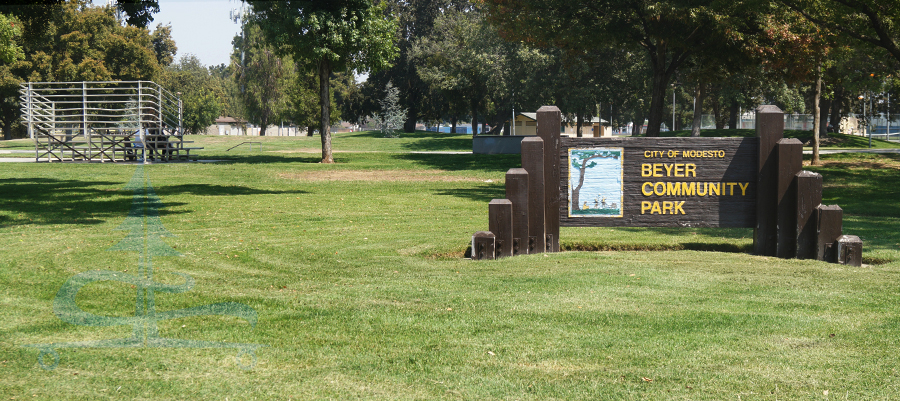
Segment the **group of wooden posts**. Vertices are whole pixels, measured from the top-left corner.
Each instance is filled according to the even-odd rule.
[[[755,228],[753,252],[758,255],[785,258],[814,259],[857,266],[862,264],[862,241],[856,236],[842,234],[842,209],[836,205],[821,205],[823,178],[817,173],[802,170],[802,144],[798,139],[783,139],[784,113],[774,105],[758,107],[756,128],[758,145],[748,148],[759,153],[755,186],[755,219],[742,226]],[[559,252],[559,225],[584,226],[627,226],[628,213],[638,213],[634,205],[622,205],[625,216],[619,217],[584,219],[575,223],[568,213],[568,177],[561,177],[561,162],[566,164],[566,149],[561,149],[560,131],[561,113],[556,106],[544,106],[537,111],[537,136],[522,139],[522,167],[510,169],[505,176],[506,199],[493,199],[489,205],[489,231],[477,231],[472,238],[472,259],[491,259],[532,253]],[[708,225],[700,221],[694,226],[719,227],[720,216],[710,216]],[[659,226],[676,226],[684,222],[661,219]],[[712,138],[689,139],[700,145]],[[624,191],[635,191],[626,185]],[[632,141],[644,138],[626,138]],[[754,160],[744,157],[737,160]],[[603,139],[605,145],[611,139]],[[581,138],[579,144],[587,143]]]

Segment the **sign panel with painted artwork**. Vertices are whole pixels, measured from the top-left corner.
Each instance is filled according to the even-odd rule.
[[[622,217],[623,193],[622,179],[623,169],[623,148],[595,147],[593,148],[569,148],[568,153],[569,174],[568,209],[568,217]]]

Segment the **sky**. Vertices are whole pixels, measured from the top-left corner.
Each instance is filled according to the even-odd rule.
[[[228,64],[232,48],[231,42],[234,36],[240,32],[240,25],[233,22],[230,18],[231,10],[239,12],[242,6],[242,2],[238,0],[159,0],[160,11],[153,15],[154,19],[147,27],[152,31],[156,29],[157,24],[170,24],[172,28],[172,36],[178,48],[175,60],[179,60],[184,55],[190,53],[196,55],[205,66]],[[107,5],[107,0],[93,0],[93,5]]]
[[[242,4],[239,0],[159,0],[160,12],[155,14],[149,29],[154,30],[157,24],[172,24],[172,36],[178,48],[176,60],[189,53],[196,55],[204,65],[210,66],[229,63],[229,59],[232,49],[231,41],[240,31],[240,25],[233,22],[230,18],[231,11],[239,12]]]

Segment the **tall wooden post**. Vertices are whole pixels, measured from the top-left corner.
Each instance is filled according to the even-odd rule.
[[[536,134],[543,140],[544,148],[545,222],[546,247],[548,252],[559,252],[560,204],[560,166],[559,143],[561,124],[561,111],[555,106],[543,106],[538,109],[536,117],[537,121]]]
[[[777,166],[777,160],[775,150],[778,140],[782,139],[784,127],[783,112],[775,105],[764,105],[756,109],[756,132],[759,139],[759,155],[758,164],[756,226],[754,234],[754,253],[767,256],[775,256],[777,248],[777,184],[776,180]]]
[[[545,252],[546,248],[545,218],[544,151],[543,140],[539,137],[529,137],[522,139],[521,149],[522,167],[528,172],[528,224],[529,234],[528,253],[540,253]]]
[[[822,197],[823,180],[820,174],[808,171],[802,171],[796,176],[797,218],[796,257],[800,259],[815,259],[816,255],[817,224],[815,216],[817,208],[821,203]]]
[[[782,258],[792,258],[796,256],[797,226],[797,198],[796,175],[802,170],[802,142],[794,138],[779,140],[776,145],[777,169],[777,241],[776,256]]]
[[[529,179],[527,170],[520,168],[513,168],[508,171],[505,178],[506,193],[506,197],[512,204],[513,238],[512,249],[513,255],[528,254],[529,221],[528,188],[528,183]]]
[[[495,236],[495,254],[497,258],[513,256],[512,250],[513,248],[513,238],[512,203],[507,199],[494,199],[489,204],[489,229]]]

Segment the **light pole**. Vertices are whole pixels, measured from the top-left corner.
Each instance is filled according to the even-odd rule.
[[[675,86],[676,85],[672,84],[673,95],[672,108],[672,124],[671,131],[674,131],[675,129]]]
[[[866,109],[865,96],[861,95],[857,98],[862,101],[863,111],[863,126],[865,131],[864,136],[866,133],[869,139],[869,146],[871,149],[871,131],[870,131],[868,126],[868,122],[866,118]]]

